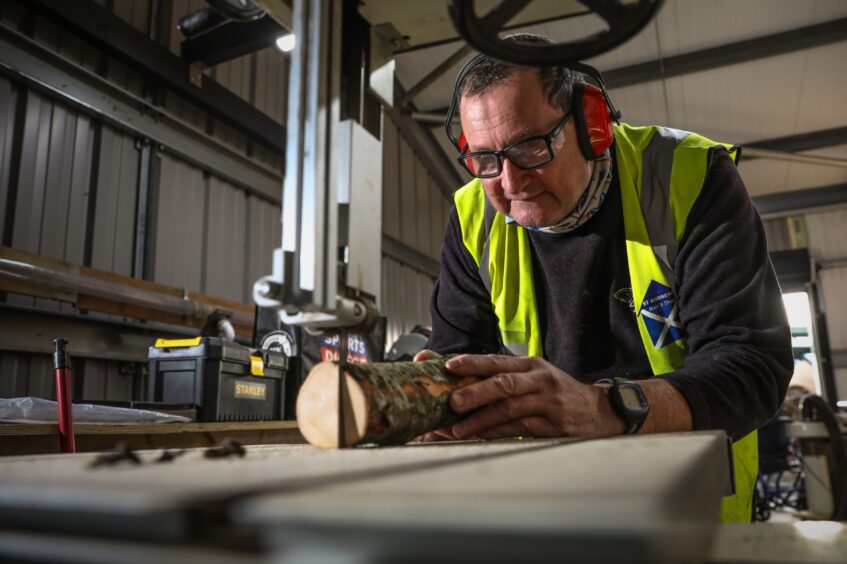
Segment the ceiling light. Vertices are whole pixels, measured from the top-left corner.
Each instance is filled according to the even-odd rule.
[[[293,50],[295,46],[295,38],[294,34],[287,34],[277,38],[276,43],[277,48],[283,52],[289,52]]]

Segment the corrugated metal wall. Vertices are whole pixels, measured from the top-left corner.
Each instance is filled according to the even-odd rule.
[[[19,155],[7,150],[8,161],[1,166],[9,172],[5,181],[11,184],[12,169],[16,167],[17,183],[7,186],[6,196],[0,203],[0,216],[5,216],[3,243],[19,249],[81,264],[84,258],[93,140],[92,124],[89,118],[35,92],[10,83],[6,78],[0,76],[0,90],[15,90],[15,110],[21,116],[10,124],[7,137],[19,139]],[[60,304],[21,296],[8,296],[7,302],[23,305],[36,305],[43,308],[60,309]]]
[[[52,358],[47,355],[37,355],[7,352],[3,351],[0,355],[0,397],[25,397],[30,396],[55,399],[55,388],[52,370]]]
[[[135,259],[140,174],[145,139],[92,118],[62,102],[0,76],[0,234],[8,234],[4,244],[75,263],[130,276],[141,270]],[[145,279],[249,303],[253,280],[271,271],[272,252],[280,243],[280,206],[253,195],[154,145],[149,200],[151,216]],[[437,260],[449,205],[390,120],[385,120],[384,232],[420,252]],[[286,123],[288,60],[272,47],[206,71],[210,76],[281,124]],[[31,36],[67,58],[140,97],[146,93],[143,76],[39,16],[28,16],[22,4],[6,3],[0,11],[4,23],[25,33],[27,18],[32,23]],[[388,344],[417,324],[429,324],[428,300],[434,280],[416,269],[387,258],[383,260],[383,313],[389,317]],[[94,359],[80,359],[74,367],[79,383],[75,391],[76,398],[130,400],[141,365]],[[0,353],[0,396],[29,395],[55,397],[49,356],[4,351]],[[175,96],[165,92],[164,105],[168,112],[256,161],[281,169],[283,158]],[[178,18],[205,5],[203,0],[166,0],[161,3],[163,25],[158,40],[178,55],[181,37],[175,26]],[[152,21],[149,2],[141,0],[111,2],[97,1],[147,35]],[[21,296],[2,296],[8,303],[74,312],[69,305]],[[18,181],[10,185],[11,169],[18,167]],[[117,318],[91,313],[91,317],[110,321]],[[18,136],[18,155],[12,153]]]
[[[0,75],[0,233],[3,244],[74,263],[131,276],[139,269],[134,265],[143,138],[92,118],[64,103]],[[249,302],[252,281],[271,270],[272,250],[280,245],[279,205],[256,196],[154,146],[150,206],[153,213],[145,278],[236,301]],[[212,75],[280,123],[284,121],[286,64],[280,53],[267,50],[215,68]],[[32,17],[32,38],[139,96],[144,92],[144,77],[39,17]],[[87,399],[130,399],[141,365],[94,359],[80,359],[75,368],[80,383],[74,395]],[[0,396],[31,395],[53,398],[53,379],[49,356],[0,351]],[[169,97],[184,119],[257,161],[281,168],[282,159],[174,97]],[[147,33],[150,18],[148,2],[110,2],[118,15]],[[73,312],[71,305],[9,294],[0,299],[14,305]],[[23,31],[24,7],[8,2],[1,11],[4,24]],[[172,20],[184,14],[178,2],[173,2]],[[89,314],[97,319],[116,320],[108,315]]]
[[[3,244],[79,264],[130,276],[136,269],[134,258],[142,138],[93,119],[63,103],[0,76],[0,182],[0,232],[6,234]],[[232,274],[249,266],[250,276],[271,270],[271,254],[253,250],[278,247],[280,236],[278,221],[279,206],[243,190],[173,156],[165,150],[156,152],[153,203],[156,231],[153,235],[152,261],[147,278],[239,301],[250,301],[247,277]],[[267,50],[216,67],[211,73],[220,75],[223,84],[258,107],[278,122],[284,121],[286,65],[282,54]],[[37,16],[32,36],[75,62],[92,69],[100,66],[111,80],[141,93],[144,78]],[[116,14],[146,33],[150,17],[148,2],[110,2]],[[246,141],[183,101],[184,110],[200,116],[205,130],[250,154]],[[162,2],[169,12],[172,27],[180,16],[205,5],[203,0]],[[4,21],[15,26],[22,13],[3,10]],[[13,138],[21,134],[19,162],[13,163]],[[171,49],[179,52],[178,31],[168,35]],[[9,188],[12,166],[19,166],[17,186]],[[236,264],[227,266],[224,256],[234,257]],[[15,123],[16,111],[23,116]],[[272,156],[280,164],[281,155]]]
[[[393,123],[386,116],[383,127],[383,229],[385,234],[438,261],[441,247],[441,242],[451,203],[446,200],[421,163],[416,159],[410,146],[400,135]],[[387,336],[386,342],[389,347],[395,340],[418,324],[430,325],[429,299],[434,282],[431,276],[386,257],[382,264],[382,313],[388,317]]]
[[[95,165],[96,178],[92,186],[93,209],[90,266],[128,276],[134,275],[134,254],[138,205],[139,172],[141,152],[135,137],[106,125],[99,125],[99,153]]]

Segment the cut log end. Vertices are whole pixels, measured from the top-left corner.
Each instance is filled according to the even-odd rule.
[[[345,373],[344,386],[341,399],[339,396],[339,366],[333,362],[322,362],[312,370],[300,389],[296,405],[297,421],[300,431],[309,443],[320,448],[337,448],[358,444],[366,434],[368,425],[368,417],[367,400],[361,386],[353,377]],[[343,439],[339,442],[339,407],[342,408],[344,423]]]

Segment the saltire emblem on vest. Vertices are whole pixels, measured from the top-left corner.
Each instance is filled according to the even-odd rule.
[[[632,297],[640,336],[654,375],[665,374],[682,368],[688,353],[683,317],[677,308],[674,264],[688,215],[702,188],[715,151],[727,151],[737,159],[737,149],[689,132],[659,127],[633,127],[623,124],[615,126],[615,161],[620,187]],[[489,292],[504,348],[515,354],[543,356],[543,343],[536,307],[530,243],[527,230],[514,223],[510,224],[486,200],[481,180],[475,179],[454,193],[454,198],[464,245],[475,261],[482,281]],[[734,480],[736,494],[723,500],[720,517],[723,522],[750,522],[758,465],[757,435],[755,431],[733,443]]]
[[[638,313],[642,318],[655,348],[660,349],[676,341],[684,339],[685,335],[684,327],[678,318],[678,307],[672,289],[652,279]]]

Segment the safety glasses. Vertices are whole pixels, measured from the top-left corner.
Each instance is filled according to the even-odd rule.
[[[479,178],[491,178],[499,176],[502,171],[502,158],[507,158],[517,167],[521,169],[532,169],[545,164],[553,159],[556,155],[556,151],[553,146],[554,142],[561,133],[568,120],[572,115],[572,111],[568,111],[548,134],[530,137],[516,142],[503,149],[495,151],[479,151],[460,155],[457,159],[462,166],[473,176]]]

